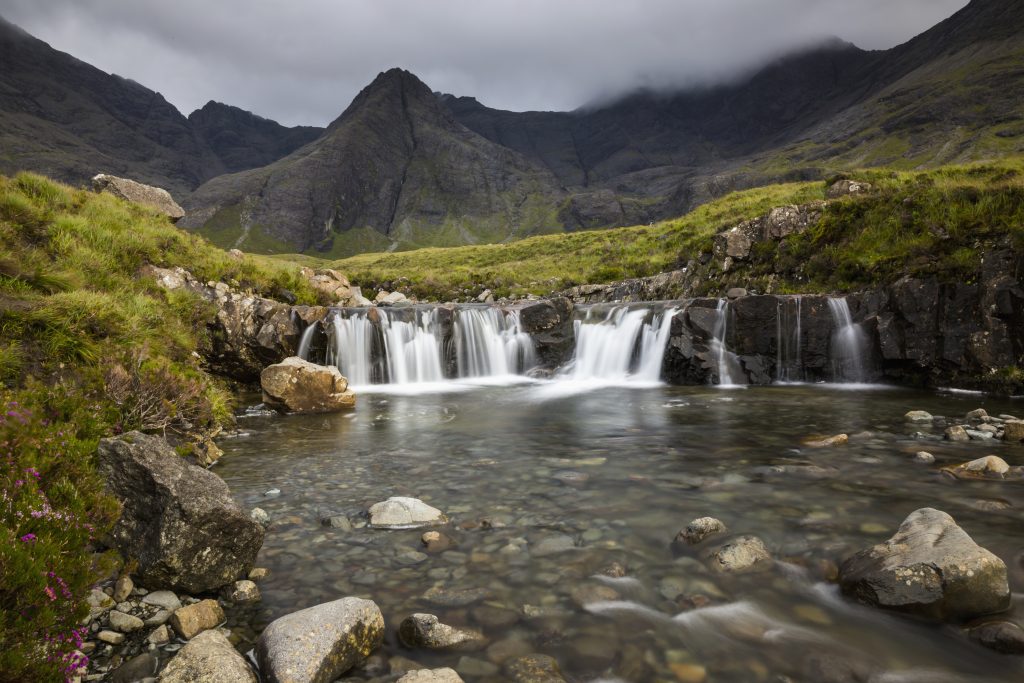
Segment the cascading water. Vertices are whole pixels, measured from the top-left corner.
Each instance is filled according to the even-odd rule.
[[[444,381],[445,377],[442,368],[442,353],[436,309],[415,311],[415,321],[392,320],[386,313],[378,311],[384,342],[384,349],[390,383],[401,384]]]
[[[466,378],[504,376],[527,371],[536,364],[536,355],[532,338],[520,329],[518,310],[506,314],[495,308],[468,308],[458,310],[455,323],[458,376]]]
[[[573,361],[558,377],[580,381],[592,380],[626,382],[630,381],[659,382],[661,367],[672,319],[677,309],[653,313],[647,308],[632,309],[623,306],[612,308],[603,315],[596,309],[590,309],[584,319],[575,321],[576,348]]]
[[[727,342],[729,312],[729,302],[725,299],[720,299],[716,309],[716,321],[712,333],[711,347],[716,359],[718,385],[724,387],[738,386],[743,374],[738,357],[728,349]]]
[[[848,303],[845,297],[830,298],[828,302],[834,325],[831,348],[831,356],[834,379],[844,382],[861,383],[865,381],[864,362],[866,351],[866,335],[858,324],[853,323]]]
[[[801,322],[802,312],[802,297],[796,296],[779,300],[777,311],[776,341],[777,345],[776,372],[776,381],[783,383],[799,382],[804,380],[803,370]]]
[[[352,385],[361,386],[370,384],[374,364],[373,351],[376,334],[367,311],[362,311],[350,317],[333,316],[331,323],[334,344],[328,347],[327,364],[335,364]]]
[[[309,360],[309,355],[314,335],[319,324],[314,322],[308,325],[304,330],[301,337],[297,353],[298,357],[304,360]]]

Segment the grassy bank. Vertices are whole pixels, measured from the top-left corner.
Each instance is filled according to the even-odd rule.
[[[4,459],[0,480],[0,681],[61,681],[76,665],[73,652],[81,637],[77,624],[87,612],[83,600],[90,584],[108,567],[88,550],[116,518],[116,506],[106,497],[93,465],[97,439],[136,428],[169,434],[187,447],[189,434],[211,430],[231,419],[230,394],[202,369],[199,356],[207,342],[204,321],[212,314],[203,300],[184,292],[169,293],[135,275],[143,265],[184,266],[203,279],[223,281],[267,294],[286,288],[312,304],[316,296],[295,266],[260,257],[235,260],[198,237],[175,228],[163,217],[111,197],[75,190],[28,173],[0,180],[0,456]]]
[[[873,184],[872,193],[831,203],[820,223],[806,234],[788,239],[780,248],[760,251],[755,267],[734,278],[766,278],[777,268],[783,276],[778,288],[811,291],[843,290],[893,279],[903,273],[958,278],[977,269],[981,243],[1016,238],[1021,228],[1021,194],[1024,190],[1024,161],[1016,158],[995,163],[944,167],[917,173],[873,169],[848,174]],[[331,263],[366,290],[403,287],[423,299],[464,299],[490,287],[497,295],[547,294],[580,284],[597,284],[650,275],[680,267],[711,249],[713,234],[784,204],[797,204],[825,198],[827,181],[768,186],[734,193],[703,206],[680,218],[646,226],[542,236],[505,244],[360,255]],[[310,264],[317,262],[307,257],[281,257],[301,259]],[[725,285],[724,281],[714,280],[708,287]]]

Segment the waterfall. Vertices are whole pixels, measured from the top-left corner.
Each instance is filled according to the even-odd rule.
[[[304,330],[301,337],[297,353],[298,357],[304,360],[309,360],[309,353],[312,342],[318,323],[315,322],[308,325]]]
[[[739,381],[743,376],[738,357],[728,349],[727,342],[729,310],[729,303],[727,299],[719,299],[716,311],[716,320],[712,333],[711,348],[715,355],[717,368],[718,385],[725,387],[737,386]]]
[[[437,314],[435,309],[415,311],[415,320],[410,322],[391,319],[387,313],[378,309],[378,314],[383,335],[389,382],[399,384],[443,381],[441,338],[436,323]]]
[[[804,379],[803,371],[801,321],[802,315],[802,298],[797,296],[792,298],[780,299],[778,303],[776,331],[777,356],[776,361],[776,381],[785,383],[790,382],[798,382]]]
[[[576,347],[573,362],[558,375],[563,378],[575,380],[628,381],[659,382],[661,367],[672,319],[676,313],[675,309],[654,313],[646,308],[631,309],[625,306],[611,308],[603,317],[596,308],[588,310],[585,319],[575,321]]]
[[[536,364],[536,355],[532,338],[520,328],[518,310],[504,314],[499,308],[467,308],[458,310],[455,323],[457,364],[459,377],[470,378],[512,375],[527,371]]]
[[[373,361],[372,355],[375,332],[367,311],[361,311],[351,317],[333,316],[331,323],[333,335],[333,346],[329,348],[328,363],[336,366],[352,385],[359,386],[370,384]]]
[[[828,302],[834,325],[830,353],[833,367],[834,379],[842,381],[856,383],[865,382],[864,361],[866,349],[866,337],[860,325],[853,323],[848,303],[845,297],[829,298]]]

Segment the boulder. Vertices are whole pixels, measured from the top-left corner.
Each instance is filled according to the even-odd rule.
[[[319,365],[291,356],[280,363],[265,368],[260,377],[264,404],[281,412],[302,413],[317,413],[334,412],[355,407],[356,396],[349,388],[347,380],[336,367]]]
[[[727,532],[727,527],[723,522],[713,517],[703,517],[692,520],[683,530],[678,532],[674,542],[677,546],[684,545],[695,545],[712,535]]]
[[[846,196],[851,196],[861,194],[868,192],[872,189],[872,185],[868,183],[849,179],[840,179],[833,183],[827,190],[827,198],[834,199]]]
[[[214,628],[225,621],[225,615],[217,600],[207,599],[178,609],[174,613],[170,620],[171,625],[179,635],[187,640],[204,631]]]
[[[402,677],[398,679],[398,683],[463,683],[463,680],[456,671],[450,668],[432,669],[420,669],[407,672]]]
[[[332,269],[321,269],[314,271],[308,268],[303,268],[301,272],[307,279],[312,287],[316,290],[323,293],[334,302],[342,302],[350,298],[352,294],[350,281],[343,275]]]
[[[430,614],[416,613],[403,620],[399,627],[399,637],[406,646],[412,648],[423,648],[435,650],[451,649],[468,650],[478,649],[487,644],[484,636],[478,632],[454,627],[440,622],[437,616]]]
[[[180,220],[185,214],[184,210],[174,200],[168,191],[131,180],[101,173],[92,178],[92,185],[95,192],[106,192],[124,200],[142,205],[153,209],[165,215],[173,222]]]
[[[163,438],[132,432],[120,437],[101,440],[98,450],[98,467],[108,490],[122,505],[121,515],[110,533],[110,540],[125,558],[137,561],[136,575],[143,584],[152,588],[167,588],[193,593],[215,590],[246,574],[252,567],[264,537],[263,528],[251,520],[233,499],[226,484],[212,472],[185,462]]]
[[[446,523],[447,519],[441,511],[416,498],[402,497],[392,497],[385,501],[377,503],[369,508],[370,526],[374,528],[389,529],[410,529],[438,525]]]
[[[866,604],[936,620],[961,620],[1003,611],[1009,606],[1010,598],[1006,567],[1002,560],[978,545],[958,526],[950,515],[932,508],[922,508],[909,515],[892,538],[847,559],[840,568],[840,585],[843,592]]]
[[[191,640],[173,657],[160,674],[159,683],[257,683],[257,678],[244,659],[221,632],[216,630],[208,630],[197,635]]]
[[[334,680],[362,662],[383,643],[384,621],[380,608],[372,601],[349,597],[295,612],[279,618],[269,624],[259,638],[256,649],[261,672],[268,683],[326,683]]]
[[[772,557],[762,540],[754,536],[741,536],[709,552],[706,558],[712,570],[723,573],[743,573],[766,570],[770,568],[772,563]]]

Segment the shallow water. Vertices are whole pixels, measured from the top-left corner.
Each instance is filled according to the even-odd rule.
[[[1024,447],[993,443],[952,444],[941,441],[941,429],[904,424],[902,415],[912,408],[955,417],[982,406],[991,414],[1024,413],[1024,403],[959,394],[796,385],[743,390],[579,385],[551,383],[444,391],[424,395],[364,394],[350,415],[242,418],[239,425],[250,435],[224,441],[219,472],[243,506],[264,508],[274,518],[257,564],[271,569],[259,608],[236,619],[236,631],[248,639],[270,620],[299,608],[353,594],[377,601],[389,626],[382,658],[404,657],[428,666],[453,666],[469,681],[502,680],[497,666],[507,656],[535,652],[554,655],[569,680],[686,680],[702,665],[709,681],[819,681],[846,666],[875,681],[1016,681],[1024,679],[1020,658],[1000,656],[970,643],[953,628],[920,624],[852,604],[821,579],[825,566],[890,536],[910,511],[929,505],[949,512],[976,541],[1007,561],[1018,620],[1023,616],[1024,486],[1019,482],[949,480],[937,468],[993,453],[1016,465],[1024,464]],[[688,520],[705,515],[719,517],[734,533],[759,535],[780,562],[768,573],[727,577],[707,573],[697,555],[674,555],[669,543]],[[447,513],[457,548],[422,557],[421,531],[342,530],[320,526],[321,516],[345,513],[357,525],[369,505],[394,495],[416,496]],[[432,612],[447,623],[482,630],[489,641],[485,650],[465,654],[405,650],[394,635],[400,621],[413,612]],[[435,586],[479,590],[468,605],[441,606],[423,596]],[[819,451],[800,447],[806,436],[841,433],[856,435],[847,446]],[[615,561],[624,567],[628,578],[592,578]],[[919,449],[934,453],[938,463],[923,467],[910,459]],[[387,673],[379,658],[361,678]]]

